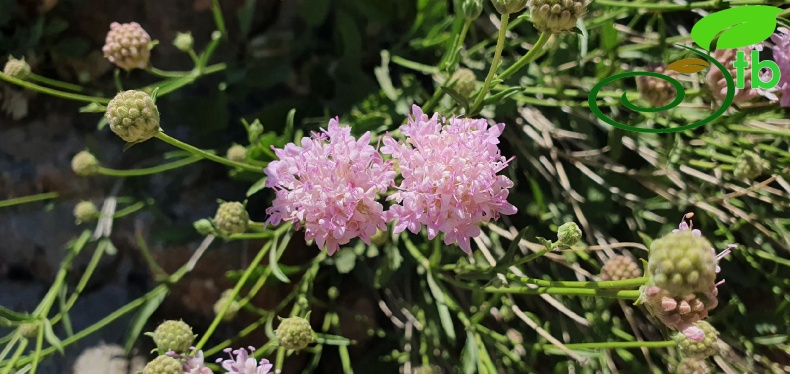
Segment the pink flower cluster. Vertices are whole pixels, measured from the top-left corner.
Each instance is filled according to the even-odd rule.
[[[267,209],[267,223],[277,224],[284,220],[304,226],[307,240],[315,239],[321,249],[325,245],[330,255],[357,236],[367,243],[377,230],[386,230],[386,222],[397,220],[394,231],[398,234],[406,229],[416,233],[425,225],[431,240],[440,232],[445,234],[444,244],[456,243],[467,253],[471,252],[470,239],[480,234],[479,223],[497,219],[500,214],[514,214],[518,210],[506,201],[513,182],[505,176],[496,175],[510,163],[500,153],[498,146],[504,125],[489,126],[485,119],[441,118],[436,114],[429,118],[415,105],[410,119],[400,130],[407,138],[405,143],[397,143],[389,134],[384,138],[381,153],[389,155],[398,162],[402,180],[395,193],[387,198],[396,202],[387,212],[377,200],[378,193],[385,193],[394,183],[397,173],[393,170],[392,161],[386,161],[370,144],[370,132],[366,133],[357,141],[350,134],[350,127],[340,127],[336,119],[331,120],[327,129],[309,138],[303,138],[301,147],[291,143],[284,148],[274,150],[279,159],[270,163],[265,171],[268,177],[266,186],[275,189],[276,197],[271,208]]]
[[[255,348],[250,346],[249,350],[242,348],[235,350],[227,348],[223,351],[229,355],[230,359],[217,359],[215,362],[221,365],[224,374],[276,374],[281,372],[278,370],[272,371],[274,365],[265,359],[261,359],[259,363],[254,357],[250,357],[250,354],[255,352]],[[184,374],[214,374],[212,370],[205,366],[203,350],[196,350],[195,347],[191,347],[191,355],[181,355],[171,351],[167,352],[167,355],[181,361]]]

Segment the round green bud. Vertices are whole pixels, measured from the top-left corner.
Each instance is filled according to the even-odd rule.
[[[710,374],[710,369],[704,360],[693,358],[684,358],[679,364],[676,369],[675,374]]]
[[[89,176],[97,173],[99,169],[99,163],[97,159],[88,151],[81,151],[75,155],[72,159],[71,164],[72,169],[75,174],[82,176]]]
[[[244,233],[247,229],[249,222],[249,216],[244,205],[239,202],[225,202],[220,205],[214,218],[214,223],[217,228],[227,234],[231,234]]]
[[[247,129],[248,131],[248,139],[251,145],[252,144],[256,143],[257,139],[262,135],[264,131],[264,127],[261,122],[256,118],[249,126]]]
[[[477,80],[474,72],[469,69],[463,68],[459,68],[455,72],[449,80],[455,82],[453,88],[457,92],[463,96],[469,98],[471,94],[475,92],[476,88]]]
[[[213,310],[217,316],[226,306],[226,305],[230,304],[222,319],[225,321],[230,321],[234,319],[240,309],[240,305],[239,302],[231,298],[233,290],[228,289],[224,291],[221,296],[214,305]]]
[[[673,338],[680,350],[685,356],[700,359],[704,359],[718,353],[718,331],[706,321],[699,321],[693,324],[702,330],[704,334],[703,340],[698,342],[690,339],[683,334],[678,333]]]
[[[752,179],[761,175],[764,169],[768,167],[767,163],[756,153],[749,151],[743,151],[736,159],[733,168],[733,175],[739,179]]]
[[[18,327],[20,334],[24,337],[28,339],[32,339],[37,337],[40,325],[38,322],[23,322]]]
[[[194,41],[191,32],[183,33],[179,32],[173,42],[173,45],[179,50],[183,52],[189,52],[192,48]]]
[[[100,214],[95,204],[89,201],[81,201],[75,205],[74,211],[73,213],[76,220],[77,224],[88,222],[90,222],[98,218]]]
[[[245,162],[247,155],[247,148],[237,144],[232,145],[227,151],[226,158],[232,161],[239,162]]]
[[[214,235],[215,231],[214,227],[210,220],[206,219],[202,219],[193,223],[193,226],[198,233],[202,235]]]
[[[149,139],[157,135],[160,130],[160,116],[152,97],[143,91],[135,90],[119,92],[110,102],[107,106],[105,115],[110,125],[111,130],[125,141],[131,143],[138,143]]]
[[[314,338],[313,331],[309,323],[306,319],[299,317],[291,317],[280,320],[282,321],[276,331],[276,335],[279,345],[287,349],[296,350],[301,350],[307,347],[310,343],[314,342]]]
[[[490,0],[496,9],[500,14],[508,14],[518,12],[525,8],[527,5],[528,0]]]
[[[534,25],[539,31],[544,32],[557,34],[569,32],[576,26],[578,19],[586,13],[587,0],[530,0],[530,17]]]
[[[148,363],[143,370],[143,374],[183,374],[182,363],[173,357],[162,355],[156,358]]]
[[[569,222],[564,224],[559,227],[557,232],[558,238],[558,244],[568,246],[575,244],[582,238],[582,231],[575,222]]]
[[[653,241],[650,248],[648,262],[648,270],[652,283],[674,296],[683,296],[699,292],[709,291],[715,281],[717,261],[710,242],[703,237],[696,234],[691,230],[673,232]]]
[[[15,78],[25,80],[31,73],[31,69],[28,63],[24,59],[16,59],[10,56],[4,67],[3,71],[5,74]]]
[[[454,0],[454,7],[456,15],[464,17],[468,21],[473,21],[477,19],[481,14],[483,9],[483,0]]]
[[[159,325],[153,333],[148,335],[153,337],[153,340],[160,352],[165,353],[169,351],[173,351],[180,354],[187,353],[192,345],[196,336],[189,325],[179,320],[168,320]]]
[[[336,300],[339,295],[339,291],[337,287],[332,286],[332,287],[329,288],[327,292],[327,295],[330,300]]]

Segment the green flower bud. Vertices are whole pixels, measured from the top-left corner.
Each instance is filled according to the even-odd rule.
[[[684,358],[679,364],[675,372],[677,374],[710,374],[710,369],[704,360],[692,358]]]
[[[245,162],[247,155],[247,149],[243,146],[236,144],[232,145],[227,151],[226,158],[232,161],[241,162]]]
[[[234,319],[240,309],[240,305],[239,302],[231,298],[233,290],[225,290],[217,301],[214,305],[213,310],[217,316],[225,307],[229,302],[230,304],[227,310],[222,319],[225,321],[230,321]]]
[[[695,234],[691,229],[670,233],[654,241],[650,247],[648,263],[648,269],[652,284],[664,289],[674,296],[683,296],[694,293],[709,291],[715,281],[717,261],[711,243],[700,235]]]
[[[15,78],[25,80],[31,73],[31,69],[28,63],[23,59],[16,59],[10,56],[4,67],[3,72],[8,75]]]
[[[156,106],[151,96],[142,91],[136,90],[130,90],[118,93],[110,102],[107,106],[105,115],[110,125],[111,130],[125,141],[131,143],[138,143],[150,139],[159,133],[160,129],[160,117]]]
[[[642,273],[641,269],[637,263],[628,256],[618,255],[608,260],[602,268],[600,276],[602,281],[615,281],[640,277]]]
[[[457,92],[463,96],[469,98],[474,91],[475,93],[477,80],[474,72],[469,69],[463,68],[459,68],[455,72],[449,80],[455,82],[453,88]]]
[[[336,300],[339,295],[339,290],[337,289],[338,288],[333,286],[329,288],[327,292],[328,298],[331,300]]]
[[[456,15],[464,17],[467,21],[473,21],[477,19],[481,14],[483,9],[483,0],[454,0],[454,7]]]
[[[89,176],[97,173],[99,169],[99,163],[97,159],[88,151],[81,151],[75,155],[72,159],[71,164],[72,169],[75,174],[82,176]]]
[[[88,222],[90,222],[98,218],[100,214],[96,206],[92,202],[88,201],[82,201],[75,205],[74,211],[74,215],[77,224]]]
[[[739,179],[752,179],[760,176],[763,172],[763,170],[769,166],[767,162],[762,159],[758,154],[750,151],[744,151],[736,158],[733,169],[733,175]]]
[[[161,355],[156,358],[148,363],[143,370],[143,374],[183,374],[182,363],[172,357],[164,355]]]
[[[244,233],[247,229],[249,222],[249,217],[245,207],[241,202],[225,202],[220,205],[214,218],[214,225],[226,234]]]
[[[147,67],[150,57],[150,52],[149,48],[151,41],[149,34],[136,22],[121,24],[114,22],[110,25],[110,30],[106,37],[105,44],[102,49],[105,58],[119,67],[127,71],[134,69],[143,69]]]
[[[37,338],[38,331],[41,325],[37,322],[25,322],[20,324],[18,328],[21,335],[28,339],[32,339]]]
[[[526,7],[528,0],[490,0],[496,9],[500,14],[506,14],[515,13],[520,11]]]
[[[247,127],[248,135],[248,139],[250,144],[254,144],[263,133],[264,131],[264,127],[258,119],[256,119]]]
[[[572,222],[569,222],[562,225],[558,228],[558,244],[568,246],[575,244],[582,238],[582,232],[576,223]]]
[[[534,25],[539,31],[557,34],[571,31],[576,25],[578,19],[586,13],[587,4],[586,0],[530,0],[530,17]]]
[[[215,231],[214,227],[210,220],[206,219],[202,219],[193,223],[193,226],[197,232],[201,235],[214,235]]]
[[[680,350],[685,356],[700,359],[704,359],[718,353],[718,331],[711,325],[707,322],[703,321],[700,321],[693,324],[704,332],[704,337],[702,341],[697,342],[690,339],[683,334],[676,334],[673,338]]]
[[[165,353],[169,351],[173,351],[180,354],[187,353],[192,345],[197,335],[193,334],[191,327],[182,321],[168,320],[159,325],[153,333],[147,333],[145,334],[152,337],[160,353]]]
[[[188,52],[192,50],[193,42],[194,41],[191,32],[183,33],[179,32],[173,42],[173,45],[179,50],[183,52]]]
[[[307,347],[310,343],[314,342],[314,338],[313,331],[309,323],[306,319],[299,317],[283,318],[276,332],[276,335],[279,345],[287,349],[296,350],[301,350]]]

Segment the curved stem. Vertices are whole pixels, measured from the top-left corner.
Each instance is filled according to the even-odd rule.
[[[60,194],[57,192],[51,192],[47,193],[26,196],[17,198],[13,198],[1,201],[0,202],[0,208],[8,207],[10,206],[40,201],[52,199],[57,198]]]
[[[491,83],[498,68],[504,46],[508,23],[510,14],[506,13],[501,15],[501,22],[494,56],[487,76],[485,80],[484,85],[479,93],[477,98],[471,108],[470,115],[476,114],[490,88]]]
[[[4,80],[15,85],[35,91],[53,96],[71,100],[91,103],[96,102],[102,104],[107,104],[110,102],[110,98],[88,96],[84,95],[65,92],[42,86],[12,77],[4,73],[0,72],[0,79]]]
[[[145,68],[145,71],[155,76],[162,78],[178,78],[186,76],[192,73],[190,72],[177,72],[160,70],[150,65]]]
[[[194,163],[203,159],[203,157],[195,155],[176,161],[152,167],[126,170],[121,170],[99,167],[98,173],[106,176],[121,177],[128,177],[150,175],[182,167]]]
[[[644,341],[622,342],[608,342],[564,344],[565,347],[575,350],[590,349],[598,349],[613,348],[617,349],[626,348],[665,348],[677,346],[677,342],[671,341]],[[539,350],[553,346],[549,344],[534,344],[533,347]]]
[[[200,149],[171,137],[160,131],[155,137],[160,140],[164,141],[164,142],[189,152],[194,155],[202,157],[230,167],[251,171],[259,173],[263,173],[263,170],[257,167],[250,165],[229,160],[229,159],[215,155],[204,150]]]
[[[551,34],[543,31],[540,35],[538,40],[532,48],[521,58],[515,63],[504,71],[503,73],[499,75],[499,78],[504,80],[511,76],[526,65],[531,62],[536,58],[543,47],[550,38]]]
[[[577,288],[557,287],[538,287],[534,288],[526,287],[496,287],[490,286],[483,288],[483,291],[489,293],[514,294],[530,294],[535,295],[546,294],[572,296],[588,296],[627,299],[631,299],[635,300],[639,298],[640,294],[640,290],[620,290],[598,289]]]
[[[519,277],[511,274],[506,278],[523,283],[527,283],[545,287],[557,287],[578,288],[599,289],[636,287],[644,285],[648,281],[648,277],[643,277],[614,281],[549,281],[527,277]]]
[[[32,73],[28,77],[28,79],[47,85],[73,91],[79,92],[83,91],[83,87],[78,85],[73,84],[52,79]]]

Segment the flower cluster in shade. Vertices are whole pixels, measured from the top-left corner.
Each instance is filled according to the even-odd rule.
[[[330,255],[357,236],[368,244],[377,230],[386,230],[386,223],[395,220],[394,232],[399,233],[407,229],[417,234],[425,225],[430,239],[443,232],[445,244],[457,243],[467,254],[471,252],[470,239],[480,234],[479,224],[497,219],[500,214],[514,214],[518,210],[506,201],[513,182],[505,176],[496,175],[510,163],[500,153],[498,145],[505,124],[490,126],[485,119],[440,118],[438,113],[429,118],[416,104],[409,120],[400,130],[406,137],[405,142],[398,142],[388,134],[383,138],[382,154],[391,155],[392,159],[386,161],[370,143],[370,132],[365,133],[357,140],[351,135],[349,127],[339,125],[337,119],[331,120],[327,129],[309,138],[303,138],[300,147],[292,143],[274,151],[279,159],[270,163],[265,171],[268,178],[265,186],[275,188],[276,198],[269,209],[267,223],[276,224],[284,220],[304,227],[308,241],[314,239],[321,249],[325,246]],[[384,193],[392,187],[397,190],[386,199],[395,203],[387,210],[377,201],[379,193]],[[395,161],[402,176],[399,186],[395,184],[396,173],[392,168]]]
[[[249,350],[242,348],[235,350],[227,347],[224,351],[229,355],[230,359],[217,359],[216,363],[222,367],[224,374],[261,374],[280,373],[280,370],[273,371],[273,365],[266,359],[257,360],[249,355],[255,352],[255,347],[248,347]],[[181,355],[171,351],[166,354],[182,362],[182,368],[185,374],[214,374],[212,370],[205,366],[203,352],[191,347],[192,355]]]

